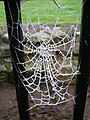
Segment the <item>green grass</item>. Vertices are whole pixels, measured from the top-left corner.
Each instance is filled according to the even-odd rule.
[[[5,12],[4,7],[4,3],[2,2],[0,2],[0,24],[5,24],[6,22]]]
[[[63,7],[64,11],[59,9],[55,4],[53,1],[54,0],[29,0],[25,3],[26,4],[22,6],[22,21],[25,22],[32,20],[30,21],[34,22],[38,22],[38,16],[39,18],[42,23],[46,23],[48,21],[50,23],[55,23],[57,19],[57,17],[59,17],[58,22],[63,23],[74,23],[75,21],[78,17],[76,15],[72,15],[72,14],[76,14],[80,15],[80,0],[56,0],[58,3],[63,5]],[[5,18],[4,7],[3,2],[0,2],[0,24],[5,24]],[[80,19],[78,19],[78,23],[80,23]],[[69,12],[70,12],[70,14],[66,13]],[[65,11],[67,12],[64,12]]]

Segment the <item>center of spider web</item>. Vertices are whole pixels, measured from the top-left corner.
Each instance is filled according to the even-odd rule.
[[[39,56],[46,57],[50,56],[50,54],[48,50],[47,45],[45,45],[41,44],[38,48],[38,53],[41,55]]]

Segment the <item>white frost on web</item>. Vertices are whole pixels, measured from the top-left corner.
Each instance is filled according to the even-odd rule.
[[[73,50],[75,46],[75,40],[76,35],[77,25],[73,25],[69,31],[61,39],[61,36],[58,36],[57,31],[56,29],[55,31],[56,26],[53,27],[53,30],[51,30],[51,34],[47,35],[48,36],[44,35],[48,32],[48,28],[50,32],[50,27],[46,25],[44,27],[44,33],[43,30],[43,25],[40,25],[41,30],[37,34],[36,32],[32,34],[27,31],[26,34],[23,30],[23,39],[22,41],[18,41],[18,43],[22,45],[24,49],[23,50],[13,47],[16,49],[20,52],[23,52],[25,56],[25,62],[21,63],[17,54],[17,58],[18,60],[17,64],[17,68],[16,68],[20,79],[27,90],[31,98],[31,99],[34,103],[34,104],[30,109],[35,106],[40,105],[55,105],[63,103],[72,99],[74,99],[74,96],[69,93],[68,94],[68,89],[73,77],[79,72],[73,68],[72,61]],[[69,36],[69,35],[72,30],[73,30],[74,33],[73,36]],[[20,67],[22,68],[23,66],[24,70],[20,69]],[[35,26],[33,24],[32,28],[34,27],[35,30]],[[57,39],[58,37],[59,41],[57,43]],[[53,39],[55,39],[56,37],[56,40]],[[46,31],[45,29],[46,27]]]
[[[23,26],[19,22],[17,23],[13,22],[16,26],[17,34],[18,32],[18,25],[21,29],[23,34],[23,37],[21,41],[19,39],[19,34],[17,39],[12,32],[12,37],[18,42],[18,46],[14,46],[11,42],[10,45],[14,48],[17,62],[12,58],[14,64],[18,74],[19,79],[23,82],[22,83],[28,92],[30,96],[30,100],[34,103],[30,105],[33,105],[29,108],[31,109],[36,106],[43,105],[57,105],[68,101],[74,99],[74,96],[68,92],[69,86],[73,78],[78,74],[78,70],[73,67],[72,59],[73,55],[73,51],[75,47],[76,37],[77,28],[77,24],[72,25],[68,31],[66,33],[61,31],[59,26],[58,28],[57,26],[58,22],[58,18],[57,16],[56,22],[52,27],[49,23],[43,24],[39,21],[37,25],[32,22],[29,23],[27,27],[26,31],[24,31]],[[21,62],[21,58],[18,56],[23,53],[24,62]],[[14,27],[12,25],[12,31]],[[18,5],[17,8],[18,10]]]

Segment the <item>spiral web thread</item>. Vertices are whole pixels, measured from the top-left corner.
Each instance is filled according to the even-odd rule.
[[[36,106],[43,105],[57,105],[66,102],[70,100],[74,100],[74,96],[68,92],[69,86],[72,81],[79,72],[76,67],[73,66],[73,53],[75,46],[77,30],[77,24],[75,20],[75,24],[71,25],[67,32],[62,32],[59,27],[58,26],[60,14],[60,12],[63,12],[63,14],[68,14],[71,16],[75,16],[75,14],[73,13],[69,13],[63,10],[65,9],[59,4],[55,1],[51,0],[50,3],[52,2],[53,4],[56,8],[58,15],[53,25],[48,22],[49,18],[51,17],[50,12],[51,9],[47,11],[48,13],[46,20],[46,22],[42,23],[40,14],[37,13],[38,18],[37,16],[38,23],[33,22],[33,21],[30,16],[30,11],[29,11],[23,15],[27,15],[27,23],[25,26],[18,21],[18,23],[15,23],[11,15],[11,18],[13,22],[16,26],[17,32],[18,34],[18,28],[17,26],[19,25],[22,31],[23,35],[23,37],[21,41],[13,35],[13,31],[11,35],[18,42],[18,46],[14,46],[14,45],[10,43],[13,48],[14,48],[17,61],[17,62],[12,58],[14,64],[17,71],[19,77],[22,83],[28,92],[32,103],[30,107],[30,109],[31,109]],[[18,52],[22,54],[23,52],[24,56],[24,60],[25,61],[21,62],[21,58],[19,57]],[[34,13],[40,9],[37,9],[37,7],[33,7],[32,10]],[[79,15],[76,14],[76,18],[80,19],[79,18]],[[20,49],[19,45],[23,47],[23,49]],[[16,2],[16,5],[19,12],[18,6]],[[40,5],[39,1],[36,4]],[[51,6],[48,2],[47,5],[49,4],[49,8]],[[23,9],[26,3],[25,3],[22,8]],[[12,32],[14,28],[12,25]],[[60,36],[60,30],[62,33]],[[9,3],[8,6],[10,8]]]

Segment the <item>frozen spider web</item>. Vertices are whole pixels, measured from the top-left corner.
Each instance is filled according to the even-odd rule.
[[[20,71],[20,73],[23,73],[30,72],[28,76],[29,77],[22,76],[24,77],[24,81],[22,78],[22,82],[24,83],[25,88],[26,88],[35,104],[35,106],[40,105],[56,105],[62,103],[63,103],[72,99],[74,99],[74,96],[68,93],[68,88],[73,78],[78,72],[78,71],[73,68],[72,61],[73,49],[75,46],[75,40],[77,25],[76,26],[72,26],[73,31],[74,29],[74,33],[73,37],[70,38],[68,35],[71,30],[70,31],[66,34],[64,38],[60,38],[62,40],[56,43],[55,42],[52,37],[52,36],[49,36],[51,38],[43,38],[45,37],[43,33],[41,36],[42,41],[37,43],[33,43],[36,42],[32,40],[32,37],[35,37],[33,33],[33,35],[30,35],[30,33],[25,33],[24,40],[28,39],[27,40],[26,44],[23,45],[25,49],[26,59],[27,59],[26,62],[22,63],[18,62],[18,65],[22,65],[25,69],[24,71]],[[55,32],[56,31],[54,27],[54,30],[52,31]],[[54,34],[52,32],[52,35]],[[39,94],[38,95],[38,96],[35,95]],[[47,30],[47,25],[46,28]],[[59,36],[57,37],[59,38]]]
[[[10,44],[14,49],[17,62],[12,58],[14,64],[17,71],[19,77],[22,83],[28,92],[31,100],[33,102],[31,107],[29,108],[31,109],[36,106],[43,105],[57,105],[68,101],[73,99],[74,101],[74,96],[68,92],[69,86],[75,76],[79,73],[77,69],[73,66],[73,61],[72,63],[73,57],[73,53],[75,46],[77,30],[77,23],[71,25],[67,32],[62,32],[59,26],[58,28],[59,16],[55,19],[55,23],[53,25],[48,23],[48,20],[46,23],[42,23],[39,15],[37,24],[32,22],[32,19],[31,19],[29,14],[28,13],[27,21],[29,20],[30,23],[27,22],[28,24],[24,30],[24,25],[22,24],[18,21],[18,23],[13,22],[16,26],[17,34],[18,32],[18,24],[21,29],[23,34],[23,37],[21,41],[13,34],[12,35],[14,39],[18,42],[18,46],[14,46],[11,42]],[[52,1],[55,6],[58,10],[59,11],[64,9],[58,9],[60,8],[59,4],[55,1]],[[24,61],[21,61],[20,54],[23,54],[23,57]],[[34,7],[33,12],[38,11]],[[75,16],[75,14],[70,13],[71,16]],[[16,3],[17,8],[20,13],[18,6]],[[50,15],[46,17],[49,19]],[[67,11],[63,13],[67,14]],[[50,12],[51,11],[47,12],[50,13]],[[12,28],[13,30],[13,25]]]

